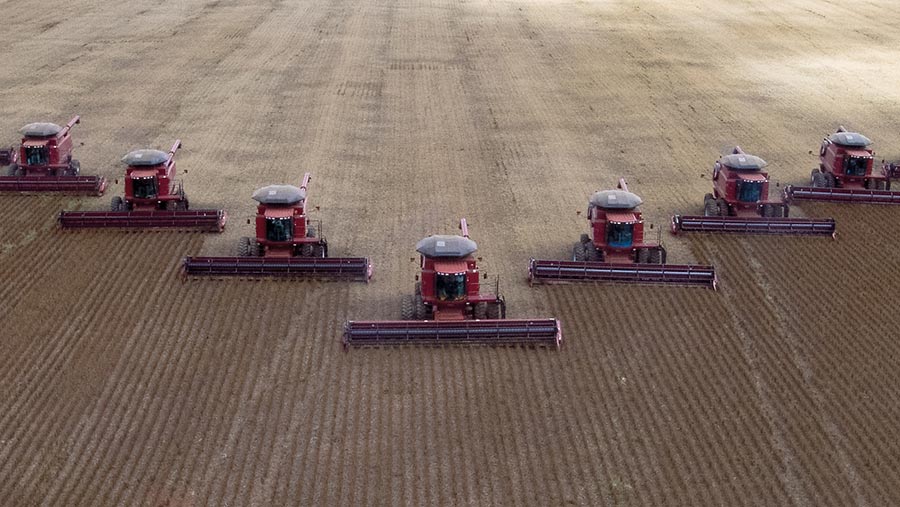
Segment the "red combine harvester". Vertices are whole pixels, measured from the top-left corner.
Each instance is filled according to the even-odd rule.
[[[307,216],[307,192],[311,173],[306,173],[300,188],[288,185],[271,185],[257,190],[252,196],[258,203],[256,219],[256,237],[242,237],[238,246],[238,257],[186,257],[183,262],[183,274],[194,276],[280,277],[338,279],[368,281],[371,276],[371,265],[367,258],[328,258],[327,243],[319,223],[318,235]]]
[[[227,216],[224,210],[189,210],[189,202],[182,185],[175,182],[176,169],[174,155],[181,146],[181,141],[177,139],[168,153],[157,150],[145,149],[130,152],[122,160],[127,166],[125,178],[125,197],[113,196],[110,211],[62,211],[59,216],[59,222],[62,228],[132,228],[136,229],[155,228],[197,229],[220,232],[224,229]]]
[[[789,202],[795,200],[808,200],[878,204],[900,204],[900,192],[890,192],[890,179],[894,172],[889,164],[882,168],[882,174],[874,174],[874,152],[867,147],[872,143],[869,139],[861,134],[847,131],[841,126],[835,133],[824,139],[820,147],[820,167],[811,171],[811,187],[787,186],[784,191],[785,200]]]
[[[762,169],[768,164],[762,159],[744,152],[737,146],[731,154],[721,157],[713,167],[713,193],[704,196],[704,216],[688,216],[676,215],[672,217],[671,228],[673,234],[684,232],[696,232],[758,234],[835,235],[835,223],[834,219],[788,218],[789,208],[785,202],[769,201],[769,174]]]
[[[492,294],[481,293],[479,271],[474,253],[477,249],[476,243],[469,238],[466,220],[461,219],[462,236],[436,235],[421,240],[415,247],[420,254],[421,280],[415,285],[415,293],[402,298],[401,321],[350,321],[345,324],[343,343],[345,347],[354,346],[434,345],[522,345],[559,347],[561,340],[561,326],[557,319],[506,319],[506,307],[504,299],[499,293],[499,279]]]
[[[19,130],[23,135],[19,148],[0,149],[0,166],[8,166],[7,176],[0,176],[0,191],[27,192],[62,192],[66,193],[102,195],[107,185],[105,178],[98,176],[80,176],[80,163],[72,158],[73,143],[70,132],[73,126],[80,122],[80,117],[76,116],[64,127],[51,123],[31,123]]]
[[[624,179],[619,179],[618,190],[607,190],[595,192],[589,200],[587,217],[591,225],[590,234],[583,234],[579,242],[575,244],[571,261],[531,259],[529,265],[529,281],[542,283],[588,281],[607,281],[611,282],[692,285],[716,288],[717,278],[713,266],[666,264],[666,251],[660,242],[646,242],[642,213],[636,208],[643,203],[640,197],[628,191],[627,184]]]

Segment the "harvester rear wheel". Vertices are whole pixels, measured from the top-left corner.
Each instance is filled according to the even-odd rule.
[[[584,244],[578,242],[573,248],[573,261],[580,262],[585,261],[586,257],[586,250]]]
[[[417,320],[424,320],[427,318],[428,310],[427,306],[425,304],[421,295],[415,295],[414,298],[414,315]]]
[[[124,204],[123,200],[121,196],[114,196],[111,201],[110,207],[110,211],[115,212],[119,212],[124,208]]]
[[[475,305],[473,309],[473,314],[475,319],[482,320],[486,318],[488,309],[488,305],[484,302],[480,302]]]
[[[487,319],[494,319],[492,320],[500,319],[502,315],[501,302],[497,302],[495,303],[487,304],[486,315]]]
[[[414,299],[412,295],[403,295],[401,299],[401,320],[413,320],[415,316],[415,303]]]

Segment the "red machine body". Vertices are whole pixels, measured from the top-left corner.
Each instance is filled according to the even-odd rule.
[[[582,235],[580,242],[575,245],[573,251],[573,261],[605,262],[619,264],[645,263],[660,264],[665,262],[667,252],[659,242],[645,242],[644,220],[641,212],[637,208],[642,202],[641,198],[628,191],[627,183],[622,177],[619,181],[618,189],[595,192],[590,198],[587,216],[590,223],[590,234]]]
[[[308,190],[311,174],[306,172],[299,188],[286,185],[273,185],[259,189],[253,196],[259,202],[255,219],[256,238],[243,238],[240,254],[244,256],[283,257],[327,257],[327,241],[321,233],[321,224],[318,231],[311,225],[306,209]]]
[[[712,179],[713,183],[713,193],[707,196],[705,203],[706,216],[775,217],[787,217],[789,213],[788,205],[783,202],[769,200],[769,174],[762,169],[767,165],[761,158],[746,154],[737,146],[731,155],[722,158],[714,164]]]
[[[671,228],[674,235],[682,231],[757,234],[835,235],[835,224],[833,219],[788,218],[790,208],[786,202],[769,200],[769,174],[762,169],[768,164],[762,159],[745,153],[737,146],[732,153],[720,158],[714,165],[712,174],[713,191],[704,197],[704,216],[686,216],[676,215],[672,217]]]
[[[124,199],[115,197],[111,206],[113,211],[188,210],[189,203],[182,185],[176,182],[176,164],[173,156],[181,146],[181,141],[177,139],[167,154],[157,150],[139,150],[131,152],[122,159],[127,165],[124,181],[125,193]]]
[[[416,247],[420,254],[421,281],[413,298],[413,315],[409,315],[408,310],[404,309],[404,319],[409,318],[444,320],[461,320],[475,318],[505,318],[505,302],[500,294],[481,294],[480,275],[473,253],[477,247],[469,238],[466,220],[462,219],[460,225],[463,236],[432,236],[421,241]],[[441,252],[441,248],[456,249]]]
[[[18,149],[12,148],[0,151],[0,165],[7,165],[7,176],[0,177],[0,191],[39,192],[47,191],[52,192],[87,193],[101,195],[105,189],[107,184],[105,178],[94,176],[80,176],[80,163],[73,158],[73,141],[71,135],[72,128],[80,122],[80,116],[75,115],[64,127],[51,123],[31,123],[19,130],[23,135]]]
[[[420,255],[420,280],[416,284],[414,294],[405,296],[401,302],[401,320],[381,321],[350,321],[346,323],[343,341],[345,348],[351,346],[439,345],[523,345],[559,347],[562,337],[559,321],[555,319],[506,319],[506,304],[499,292],[499,279],[496,284],[494,293],[481,293],[481,277],[474,254],[477,249],[476,243],[469,238],[466,220],[460,220],[461,236],[440,235],[430,236],[418,242],[415,248]]]
[[[71,129],[80,122],[80,116],[75,115],[63,128],[51,123],[35,123],[27,125],[21,129],[23,136],[18,152],[18,164],[13,175],[13,167],[10,167],[10,175],[27,176],[78,176],[80,171],[80,163],[72,158],[73,142],[71,135]]]

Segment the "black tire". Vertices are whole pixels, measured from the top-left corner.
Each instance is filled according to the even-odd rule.
[[[704,216],[709,217],[715,216],[719,216],[719,210],[718,206],[714,200],[706,201],[704,211]]]
[[[650,251],[646,248],[642,248],[637,250],[637,263],[644,264],[649,263]]]
[[[487,304],[486,313],[486,317],[493,320],[500,319],[502,315],[501,306],[500,302],[493,303]]]
[[[836,186],[836,180],[835,176],[831,173],[824,173],[825,183],[825,187],[828,188],[835,188]]]
[[[577,243],[573,248],[573,252],[572,257],[573,261],[581,262],[585,261],[586,257],[586,252],[585,245],[581,243]]]
[[[591,262],[596,262],[600,261],[600,258],[603,254],[592,245],[587,245],[585,251],[585,260]]]
[[[473,310],[473,315],[475,319],[482,320],[486,318],[488,309],[488,304],[484,302],[475,304]]]
[[[817,169],[813,169],[810,174],[810,181],[811,185],[815,188],[821,188],[824,184],[824,176],[822,172]]]
[[[16,168],[14,176],[19,177],[24,177],[26,174],[25,168],[20,166],[16,166]]]
[[[401,307],[400,316],[401,320],[413,320],[415,317],[415,303],[413,295],[404,295],[401,299]]]
[[[426,320],[428,313],[428,309],[426,304],[425,304],[421,295],[414,295],[414,313],[415,319],[420,320]]]
[[[121,196],[114,196],[111,201],[110,207],[110,211],[115,212],[119,212],[123,210],[124,206],[124,202]]]
[[[254,257],[258,255],[258,247],[254,238],[246,237],[242,237],[239,242],[238,249],[238,257]]]
[[[723,198],[719,198],[716,202],[717,203],[718,211],[719,216],[729,216],[729,208],[727,202]]]
[[[300,246],[300,255],[304,257],[314,257],[316,252],[315,244],[305,243]]]
[[[591,240],[589,235],[585,233],[584,233],[580,235],[580,237],[579,242],[586,245],[591,243]]]
[[[9,165],[7,171],[7,175],[11,177],[17,176],[18,168],[17,164],[14,163]]]
[[[650,250],[649,251],[649,263],[654,264],[663,264],[663,250],[660,248],[655,248]]]
[[[414,294],[417,295],[421,295],[421,281],[416,281],[414,285]]]

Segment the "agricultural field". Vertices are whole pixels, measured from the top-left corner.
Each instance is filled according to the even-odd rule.
[[[669,236],[671,213],[699,213],[714,159],[736,144],[766,159],[776,187],[807,182],[821,137],[843,124],[874,139],[877,156],[900,160],[900,4],[886,0],[686,1],[514,0],[190,0],[146,1],[48,0],[36,8],[20,1],[0,0],[0,14],[11,26],[0,35],[0,138],[10,146],[25,122],[83,119],[73,132],[83,174],[101,174],[112,182],[105,198],[0,194],[0,505],[900,505],[900,312],[896,312],[900,207],[805,204],[791,208],[796,216],[836,217],[837,238]],[[555,316],[562,321],[565,342],[559,351],[510,348],[341,349],[340,338],[346,319],[394,319],[416,276],[415,241],[431,233],[451,233],[464,215],[489,275],[499,277],[512,317]],[[376,272],[370,284],[348,283],[183,279],[178,273],[185,255],[231,255],[255,211],[252,190],[270,183],[298,183],[306,170],[313,173],[310,195],[334,256],[368,255]],[[583,215],[591,191],[612,187],[621,175],[644,200],[643,211],[669,250],[669,262],[715,264],[720,289],[602,285],[528,286],[528,257],[564,258],[587,225]],[[176,137],[184,141],[177,164],[194,208],[225,207],[230,217],[225,233],[59,231],[54,220],[60,209],[104,209],[122,189],[120,157],[136,147],[168,148]]]

